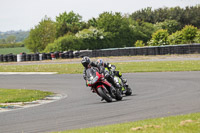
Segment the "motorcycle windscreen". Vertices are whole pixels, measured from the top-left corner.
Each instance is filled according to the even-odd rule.
[[[86,70],[86,79],[90,81],[94,78],[96,77],[96,70],[91,68],[90,68]]]

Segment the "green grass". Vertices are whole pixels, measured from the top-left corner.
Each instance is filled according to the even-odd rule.
[[[134,132],[139,133],[200,133],[200,113],[192,113],[194,114],[181,115],[177,116],[173,116],[160,118],[143,120],[134,122],[130,122],[126,123],[118,124],[103,126],[89,128],[72,130],[60,132],[58,133],[136,133]]]
[[[178,71],[200,71],[200,60],[188,60],[186,61],[166,61],[142,62],[130,62],[116,63],[112,63],[117,66],[117,70],[121,71],[123,73],[145,72],[164,72],[173,71],[171,72]],[[60,74],[71,74],[82,73],[83,69],[81,63],[79,64],[52,64],[32,65],[6,65],[8,66],[2,65],[0,67],[0,72],[57,72]]]
[[[33,90],[17,89],[4,89],[0,88],[0,103],[6,103],[21,102],[28,102],[37,100],[42,99],[49,95],[53,94],[54,93],[48,92],[46,92],[38,90]]]
[[[82,73],[83,69],[83,68],[81,64],[43,64],[41,65],[16,65],[0,66],[0,72],[58,72],[60,74],[69,74]]]
[[[0,48],[0,54],[5,54],[3,55],[12,53],[15,54],[19,54],[25,52],[26,53],[30,53],[30,51],[25,47],[17,47],[13,48]]]
[[[200,69],[200,60],[194,61],[196,60],[188,60],[186,61],[164,61],[140,62],[130,62],[116,63],[118,70],[124,73],[141,72],[164,72],[171,71],[169,72],[180,71],[199,71]]]

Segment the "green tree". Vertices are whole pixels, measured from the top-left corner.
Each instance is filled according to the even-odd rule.
[[[184,43],[193,43],[194,41],[195,36],[196,38],[197,31],[197,27],[195,27],[191,25],[186,25],[182,30],[182,32]]]
[[[153,46],[168,45],[169,44],[168,40],[169,32],[168,34],[167,30],[159,29],[161,30],[159,30],[154,33],[153,33],[152,38],[148,43],[148,44]]]
[[[184,8],[176,7],[169,8],[163,7],[165,8],[160,8],[153,10],[149,7],[135,12],[130,15],[130,18],[137,21],[138,20],[147,22],[155,24],[156,23],[162,22],[166,20],[175,20],[180,23],[181,28],[182,28],[186,25],[193,25],[199,28],[200,28],[199,22],[200,20],[200,14],[199,9],[200,11],[200,6],[198,5],[194,6],[189,6]]]
[[[200,30],[198,30],[196,36],[194,40],[195,43],[200,43]]]
[[[8,44],[12,44],[16,43],[16,36],[12,35],[8,36],[6,39],[6,43]]]
[[[130,18],[136,21],[143,21],[151,23],[154,23],[154,18],[153,11],[151,7],[147,7],[147,8],[142,9],[135,12],[130,15]]]
[[[0,39],[0,44],[6,44],[6,40],[4,39]]]
[[[200,28],[199,22],[200,20],[200,11],[199,13],[200,9],[200,5],[195,5],[197,6],[189,6],[184,9],[184,13],[182,15],[182,20],[181,20],[184,25],[182,26],[188,25],[192,25],[197,27]]]
[[[137,40],[135,44],[133,45],[136,47],[144,47],[145,45],[142,40]]]
[[[115,13],[109,12],[105,12],[101,14],[100,14],[98,18],[97,19],[97,28],[100,29],[104,29],[105,32],[109,32],[111,33],[113,38],[112,39],[114,46],[112,47],[120,47],[131,46],[136,40],[136,39],[134,35],[134,31],[130,28],[129,24],[130,25],[128,18],[125,17],[121,15],[122,14],[117,12]]]
[[[104,32],[104,30],[102,29],[98,29],[94,27],[90,27],[89,29],[85,29],[81,31],[78,32],[75,36],[80,39],[81,39],[83,43],[82,42],[81,49],[99,49],[112,47],[110,42],[108,40],[110,39],[110,35],[109,32]]]
[[[147,22],[141,21],[136,21],[130,20],[130,24],[129,27],[133,30],[134,34],[134,36],[137,40],[141,40],[145,43],[147,43],[151,38],[153,33],[161,28],[156,26],[155,26],[152,24]]]
[[[125,18],[122,17],[121,13],[117,12],[115,13],[109,12],[105,12],[101,14],[100,14],[97,20],[97,27],[100,29],[104,29],[105,32],[112,32],[114,33],[119,32],[122,30],[120,29],[126,28],[130,25],[124,25],[129,23],[128,22]]]
[[[64,51],[75,50],[79,50],[80,48],[81,42],[82,41],[73,35],[66,35],[62,37],[60,37],[53,42],[54,43],[49,43],[45,49],[44,51],[47,52]]]
[[[91,18],[93,19],[89,19],[88,22],[87,22],[89,27],[93,26],[91,27],[97,27],[97,22],[96,18]]]
[[[45,17],[45,18],[41,20],[41,22],[32,29],[31,29],[28,37],[25,41],[25,43],[26,47],[32,51],[33,52],[41,52],[46,48],[47,44],[53,42],[55,38],[56,28],[54,23],[51,19],[46,16]]]
[[[169,34],[171,34],[175,32],[176,32],[176,31],[181,29],[180,24],[180,23],[175,20],[166,20],[163,22],[157,23],[154,25],[161,29],[166,29],[167,30]]]
[[[154,24],[158,22],[162,22],[169,18],[169,8],[165,7],[163,8],[159,8],[153,11],[152,13],[154,17],[153,24],[154,22]]]
[[[168,36],[169,44],[174,45],[181,44],[183,41],[183,36],[181,31],[176,31],[176,32],[171,34],[171,35]]]
[[[86,24],[80,20],[82,20],[82,17],[78,14],[76,14],[72,11],[68,13],[66,12],[65,12],[56,17],[56,36],[57,38],[63,36],[68,33],[74,33],[74,34],[78,32],[80,30],[84,28],[85,25],[86,27]]]
[[[184,24],[182,23],[183,21],[184,9],[179,7],[178,5],[177,7],[171,8],[168,10],[169,14],[169,17],[166,19],[171,20],[176,20],[179,24],[180,22],[180,27],[182,28]]]

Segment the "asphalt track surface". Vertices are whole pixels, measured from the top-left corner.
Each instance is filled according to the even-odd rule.
[[[196,112],[200,112],[200,72],[166,72],[140,73],[124,74],[124,77],[127,78],[130,85],[133,89],[133,96],[123,97],[123,101],[107,103],[95,94],[90,91],[90,88],[86,87],[82,75],[77,74],[47,75],[0,75],[0,88],[25,89],[37,89],[45,91],[53,91],[53,92],[67,95],[67,97],[55,102],[44,104],[39,106],[16,110],[0,113],[0,133],[35,133],[57,131],[97,126],[118,123],[141,120],[151,118],[162,117]]]

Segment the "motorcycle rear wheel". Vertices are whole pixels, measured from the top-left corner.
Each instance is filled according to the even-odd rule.
[[[100,96],[104,99],[106,100],[104,101],[111,102],[112,102],[112,97],[107,93],[109,92],[105,92],[107,91],[103,88],[99,87],[98,89],[97,87],[97,90]]]
[[[125,88],[127,89],[125,94],[126,96],[130,96],[132,93],[132,89],[129,87]]]

